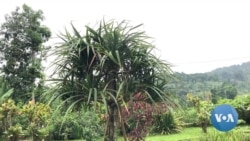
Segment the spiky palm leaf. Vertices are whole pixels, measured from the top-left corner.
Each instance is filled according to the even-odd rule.
[[[117,105],[118,111],[121,104],[130,100],[136,92],[144,92],[148,97],[149,101],[154,101],[158,99],[169,102],[169,98],[163,88],[167,82],[171,72],[169,65],[155,57],[152,53],[154,47],[151,43],[147,42],[149,38],[145,33],[138,30],[141,25],[134,27],[130,26],[126,21],[119,23],[112,21],[108,22],[102,21],[97,29],[94,29],[87,26],[85,35],[81,35],[72,24],[73,34],[70,34],[66,29],[66,33],[59,36],[63,42],[55,48],[54,53],[59,57],[53,62],[56,66],[54,73],[58,75],[57,83],[58,91],[54,97],[61,97],[66,102],[75,105],[85,103],[85,105],[90,105],[90,103],[102,102],[107,105],[108,113],[111,105]],[[70,107],[75,107],[71,105]]]

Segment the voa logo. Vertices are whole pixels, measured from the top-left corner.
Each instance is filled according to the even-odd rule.
[[[224,132],[228,131],[232,129],[237,125],[238,119],[238,114],[236,110],[231,106],[226,104],[224,104],[216,107],[211,113],[211,117],[210,117],[212,125],[218,130],[220,131],[224,131]]]
[[[216,114],[214,115],[215,117],[217,122],[223,122],[221,121],[230,122],[234,122],[234,119],[232,114],[222,115],[224,114]]]

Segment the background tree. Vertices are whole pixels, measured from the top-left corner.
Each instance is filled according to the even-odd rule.
[[[30,93],[34,90],[35,86],[35,81],[39,81],[43,76],[43,68],[41,62],[44,57],[45,49],[46,49],[43,45],[44,42],[48,41],[51,35],[50,30],[46,27],[41,25],[41,23],[44,19],[43,14],[41,10],[35,11],[28,6],[24,4],[22,8],[18,7],[10,15],[6,15],[5,18],[6,22],[1,25],[0,40],[0,50],[2,53],[3,66],[2,69],[5,75],[5,79],[8,81],[9,87],[14,88],[13,99],[16,100],[26,100],[31,97]]]
[[[69,108],[73,109],[72,107],[79,108],[81,104],[88,106],[94,105],[98,102],[103,103],[106,107],[108,115],[105,132],[105,141],[115,141],[116,125],[121,122],[124,138],[126,139],[123,123],[123,119],[121,115],[121,106],[131,100],[135,93],[140,93],[145,97],[145,101],[150,102],[158,100],[169,101],[169,96],[164,90],[166,84],[171,73],[170,69],[168,64],[154,56],[151,51],[155,48],[151,43],[147,42],[149,39],[144,32],[138,30],[139,26],[132,27],[126,22],[117,23],[113,21],[108,22],[102,21],[96,30],[87,26],[86,29],[85,35],[81,35],[79,31],[78,32],[72,24],[74,34],[70,34],[67,30],[65,34],[60,36],[63,41],[60,45],[55,48],[54,52],[59,57],[53,62],[56,66],[55,73],[59,79],[57,79],[57,91],[53,97],[55,98],[60,97],[64,100],[64,103],[71,104]]]
[[[211,89],[212,97],[212,99],[213,103],[217,103],[218,99],[223,98],[230,99],[234,99],[237,95],[238,94],[237,89],[233,84],[228,83],[224,83],[219,87]]]

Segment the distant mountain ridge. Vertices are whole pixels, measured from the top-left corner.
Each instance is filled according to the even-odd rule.
[[[209,92],[211,89],[219,86],[223,83],[230,83],[234,85],[237,89],[239,94],[241,94],[250,93],[250,61],[248,62],[243,63],[240,65],[234,65],[226,67],[218,68],[210,72],[204,73],[200,73],[188,74],[176,72],[173,74],[175,75],[177,79],[171,81],[168,85],[171,90],[175,93],[179,95],[184,95],[188,93],[188,92],[193,93]]]
[[[234,65],[227,67],[220,68],[213,70],[215,71],[210,72],[211,74],[215,74],[221,77],[220,79],[222,80],[226,80],[231,81],[234,79],[240,81],[246,81],[250,80],[250,62],[245,62],[247,63],[243,63],[240,65]]]

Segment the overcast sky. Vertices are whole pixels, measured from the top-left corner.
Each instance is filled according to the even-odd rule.
[[[95,0],[39,0],[2,0],[0,3],[0,23],[4,23],[4,15],[14,11],[16,6],[21,6],[24,2],[35,10],[42,10],[46,19],[43,23],[52,30],[54,38],[59,31],[63,31],[65,27],[69,27],[71,21],[79,30],[83,31],[85,25],[94,26],[98,21],[103,19],[128,20],[134,25],[144,23],[143,29],[150,36],[154,38],[154,43],[159,50],[158,54],[163,59],[175,65],[171,68],[175,71],[190,73],[194,73],[207,72],[219,67],[227,66],[235,64],[240,64],[243,62],[250,61],[250,1],[246,0],[170,0]]]

